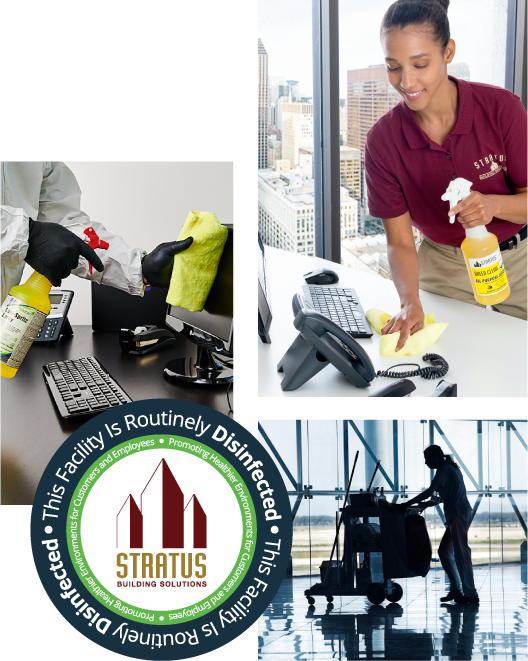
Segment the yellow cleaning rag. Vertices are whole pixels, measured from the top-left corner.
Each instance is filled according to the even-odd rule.
[[[416,356],[423,353],[427,347],[435,343],[448,325],[448,323],[436,323],[433,314],[429,314],[425,316],[425,325],[423,329],[408,337],[402,348],[397,352],[395,351],[400,335],[400,331],[390,334],[384,335],[380,338],[379,351],[380,355],[392,357],[409,356]],[[389,320],[392,316],[382,311],[376,309],[372,309],[366,312],[366,316],[372,328],[379,334],[381,334],[381,329]]]
[[[191,311],[202,311],[216,276],[221,256],[228,237],[228,229],[220,223],[214,213],[191,211],[188,216],[177,240],[183,240],[189,236],[193,236],[193,242],[190,248],[174,256],[174,262],[171,280],[166,302],[171,305],[181,307]]]

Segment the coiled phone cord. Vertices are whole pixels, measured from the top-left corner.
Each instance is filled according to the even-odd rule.
[[[422,358],[422,360],[431,362],[431,366],[421,367],[417,364],[408,363],[395,365],[390,370],[376,372],[378,377],[394,378],[398,379],[419,376],[427,380],[436,379],[442,377],[448,372],[449,366],[446,360],[437,354],[432,353],[430,354],[425,354]],[[413,371],[401,372],[395,372],[391,370],[401,366],[415,366],[419,369]]]

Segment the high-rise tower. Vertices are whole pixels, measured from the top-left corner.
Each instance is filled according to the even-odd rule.
[[[268,166],[268,56],[260,38],[258,40],[258,93],[259,97],[258,116],[258,169],[266,169]]]

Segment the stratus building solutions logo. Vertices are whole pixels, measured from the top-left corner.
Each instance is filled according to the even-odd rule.
[[[116,518],[116,544],[128,548],[160,548],[160,541],[162,549],[183,549],[192,541],[192,549],[207,547],[207,516],[194,493],[186,505],[184,495],[165,459],[162,459],[141,493],[140,508],[130,493]],[[160,581],[161,587],[206,587],[206,572],[206,553],[168,553],[155,551],[138,553],[117,553],[118,578],[164,579],[168,577],[179,580],[170,582]],[[117,587],[157,587],[156,581],[146,580],[136,581],[117,581]],[[194,578],[198,580],[180,580]]]
[[[52,602],[72,625],[93,641],[120,654],[143,659],[182,659],[206,653],[234,639],[260,616],[277,590],[290,557],[292,527],[289,500],[280,473],[262,445],[241,426],[221,414],[202,406],[171,400],[149,400],[129,404],[100,415],[84,425],[61,446],[44,473],[35,498],[32,516],[32,546],[38,572]]]

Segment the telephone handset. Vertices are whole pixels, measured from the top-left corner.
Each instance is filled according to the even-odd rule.
[[[356,387],[368,387],[377,374],[368,355],[352,337],[329,319],[311,308],[302,296],[295,294],[292,301],[295,328],[299,331],[299,335],[290,347],[280,362],[277,368],[279,372],[284,372],[284,378],[281,384],[282,391],[295,390],[308,381],[330,363],[344,375]]]

